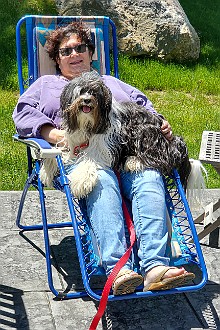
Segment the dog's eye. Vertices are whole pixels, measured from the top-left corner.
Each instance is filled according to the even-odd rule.
[[[81,88],[80,95],[89,94],[89,93],[88,89],[82,89]]]

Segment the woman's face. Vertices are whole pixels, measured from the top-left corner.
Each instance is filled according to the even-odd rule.
[[[92,58],[92,54],[89,50],[87,46],[84,52],[77,52],[77,51],[73,49],[70,55],[62,55],[60,52],[57,61],[60,69],[63,76],[70,80],[80,75],[84,72],[86,72],[90,71],[90,69]],[[74,47],[85,43],[78,39],[77,35],[73,34],[69,39],[66,39],[62,41],[60,45],[60,49],[62,49]],[[65,54],[65,49],[64,52]]]

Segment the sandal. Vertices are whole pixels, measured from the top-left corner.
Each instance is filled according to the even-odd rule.
[[[138,286],[143,283],[143,277],[137,273],[131,270],[125,269],[124,269],[119,272],[114,281],[112,286],[113,294],[115,295],[119,295],[133,293]]]
[[[165,267],[156,277],[153,282],[149,282],[149,283],[144,285],[144,289],[143,290],[144,292],[148,291],[163,290],[167,290],[181,286],[187,283],[195,278],[195,274],[187,271],[183,274],[177,276],[166,278],[163,279],[164,274],[170,269],[174,269],[177,267],[166,267],[165,265]],[[146,279],[145,282],[146,284]]]

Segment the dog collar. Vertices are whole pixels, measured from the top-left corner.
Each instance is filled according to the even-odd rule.
[[[75,146],[73,150],[73,154],[76,156],[78,156],[79,152],[80,154],[81,149],[83,149],[87,147],[88,147],[89,143],[87,142],[85,143],[83,143],[77,146]]]

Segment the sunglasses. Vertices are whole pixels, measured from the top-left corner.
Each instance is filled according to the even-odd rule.
[[[73,50],[77,53],[84,53],[86,51],[87,45],[88,44],[81,44],[77,45],[73,47],[60,48],[59,51],[62,56],[68,56],[72,54]]]

